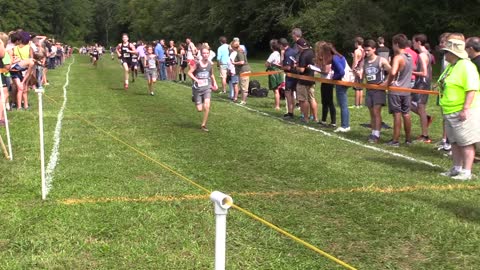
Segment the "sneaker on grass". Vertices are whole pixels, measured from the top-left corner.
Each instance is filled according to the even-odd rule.
[[[451,177],[452,177],[456,176],[460,174],[460,171],[456,170],[453,166],[450,170],[439,174],[442,176]]]
[[[387,142],[386,145],[388,146],[395,147],[399,147],[400,145],[401,144],[397,141],[396,141],[391,140]]]
[[[342,127],[337,127],[339,128],[336,128],[333,132],[339,133],[337,132],[345,133],[350,131],[352,129],[349,127],[344,127],[346,128]]]
[[[368,137],[367,141],[370,143],[378,143],[379,139],[380,139],[379,137],[372,134]]]
[[[471,173],[467,174],[463,171],[460,172],[460,173],[455,176],[452,177],[452,179],[460,181],[467,181],[472,179],[473,177],[473,175]]]

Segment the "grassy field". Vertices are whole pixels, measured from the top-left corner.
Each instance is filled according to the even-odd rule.
[[[230,103],[223,94],[214,94],[208,134],[199,130],[201,115],[194,110],[189,86],[170,82],[157,82],[155,96],[147,95],[146,81],[142,78],[131,84],[128,91],[123,91],[122,72],[118,63],[104,57],[97,68],[92,67],[86,57],[76,56],[69,75],[68,98],[62,129],[59,160],[47,201],[40,201],[40,182],[37,99],[31,94],[31,111],[15,111],[10,114],[15,161],[0,161],[0,269],[213,269],[215,228],[213,208],[207,193],[181,178],[179,174],[210,190],[217,190],[230,194],[238,205],[359,269],[477,269],[479,264],[480,236],[480,186],[477,181],[462,183],[437,175],[451,166],[451,161],[431,145],[415,144],[409,147],[389,148],[383,144],[366,145],[369,130],[359,125],[369,121],[367,109],[351,109],[352,132],[336,136],[328,129],[320,130],[318,124],[301,125],[299,121],[287,122],[281,119],[283,113],[273,110],[273,98],[250,98],[246,107]],[[228,214],[227,269],[343,269],[335,263],[232,208]],[[45,133],[47,158],[51,152],[55,127],[61,103],[69,59],[63,67],[50,72],[45,103]],[[430,132],[435,141],[441,137],[441,117],[432,97],[428,110],[436,117]],[[420,135],[418,117],[414,117],[413,134]],[[261,60],[251,63],[255,71],[263,70]],[[389,141],[392,130],[382,132],[382,142]],[[384,111],[384,121],[391,124],[393,119]],[[261,85],[266,85],[266,78],[260,78]]]

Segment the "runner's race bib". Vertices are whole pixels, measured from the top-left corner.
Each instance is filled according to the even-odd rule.
[[[375,81],[376,79],[376,75],[374,74],[372,75],[367,75],[366,77],[367,81]]]
[[[123,57],[127,58],[130,57],[130,53],[125,53],[124,52]]]
[[[200,87],[203,87],[208,86],[208,79],[199,79],[197,84],[199,88]]]

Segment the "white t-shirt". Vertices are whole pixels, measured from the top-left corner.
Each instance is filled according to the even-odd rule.
[[[57,51],[57,47],[56,46],[52,46],[51,49],[51,53],[50,58],[54,58],[56,55]]]
[[[267,60],[267,62],[273,65],[278,66],[280,65],[281,61],[281,57],[279,52],[277,51],[275,51],[271,53]]]
[[[234,75],[235,75],[235,67],[233,63],[233,62],[237,55],[237,53],[238,52],[234,51],[230,54],[230,57],[229,55],[230,60],[228,64],[228,69],[229,69],[231,74]]]

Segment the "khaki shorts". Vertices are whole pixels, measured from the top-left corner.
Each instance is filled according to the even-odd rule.
[[[444,115],[445,125],[445,129],[450,143],[455,143],[461,146],[466,146],[474,144],[480,142],[480,108],[474,108],[469,110],[470,115],[466,118],[468,119],[463,122],[459,120],[459,116],[460,112]]]
[[[226,65],[220,65],[219,67],[220,73],[220,77],[223,78],[227,78],[227,74],[228,66]]]
[[[248,93],[249,82],[250,78],[249,76],[241,77],[240,75],[240,78],[239,89],[241,93]]]
[[[315,85],[305,85],[298,83],[297,84],[296,89],[298,102],[299,101],[310,101],[315,99],[314,95]]]

